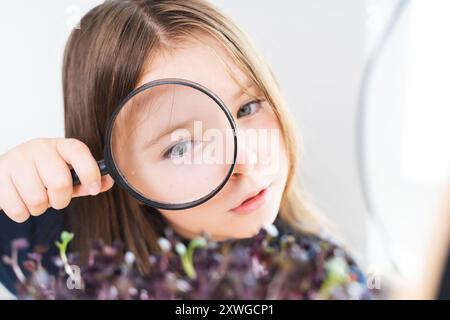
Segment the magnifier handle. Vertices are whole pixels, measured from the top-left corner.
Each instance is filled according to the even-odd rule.
[[[109,173],[107,169],[106,164],[104,160],[101,160],[97,162],[99,168],[102,176],[106,175]],[[74,170],[75,169],[71,169],[71,172],[73,184],[74,186],[77,185],[81,184],[81,183],[77,174]]]

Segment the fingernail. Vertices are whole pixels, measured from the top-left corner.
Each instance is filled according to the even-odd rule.
[[[99,183],[98,182],[94,182],[92,183],[88,186],[88,190],[91,195],[96,195],[100,192],[100,188],[101,188]]]

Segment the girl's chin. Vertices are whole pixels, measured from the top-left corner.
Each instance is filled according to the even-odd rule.
[[[212,237],[213,241],[219,241],[235,240],[252,238],[258,234],[258,232],[233,232],[232,234],[225,236],[224,235],[218,236],[214,236]]]
[[[271,217],[261,222],[257,224],[259,225],[255,225],[255,220],[252,224],[252,225],[247,228],[242,226],[238,228],[233,228],[229,230],[229,232],[226,237],[224,236],[221,238],[226,239],[224,238],[231,239],[243,239],[250,238],[255,236],[259,233],[262,228],[264,228],[273,223],[276,217],[276,213],[273,218]]]

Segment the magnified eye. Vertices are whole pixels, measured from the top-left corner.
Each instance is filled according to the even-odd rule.
[[[237,114],[237,118],[239,118],[247,116],[254,114],[260,110],[261,108],[261,101],[259,100],[255,100],[246,104],[239,109]]]
[[[182,141],[176,144],[170,148],[164,153],[163,157],[166,159],[180,158],[184,156],[191,151],[195,142],[190,140],[185,140],[187,141]]]

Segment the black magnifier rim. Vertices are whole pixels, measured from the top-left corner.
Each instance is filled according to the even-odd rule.
[[[177,210],[188,209],[199,205],[209,200],[223,188],[232,174],[234,169],[237,157],[237,144],[236,125],[232,114],[220,98],[204,86],[189,80],[174,78],[168,78],[151,81],[132,91],[115,109],[108,121],[105,137],[105,142],[104,157],[109,173],[117,184],[135,198],[146,205],[160,209]],[[190,202],[177,204],[165,203],[154,201],[144,196],[130,185],[117,167],[113,159],[111,142],[112,138],[112,133],[115,120],[121,110],[127,103],[131,99],[138,94],[143,91],[159,85],[181,85],[193,88],[205,94],[213,100],[219,106],[226,116],[231,126],[233,132],[234,148],[234,156],[229,170],[222,183],[208,194],[196,200]]]

